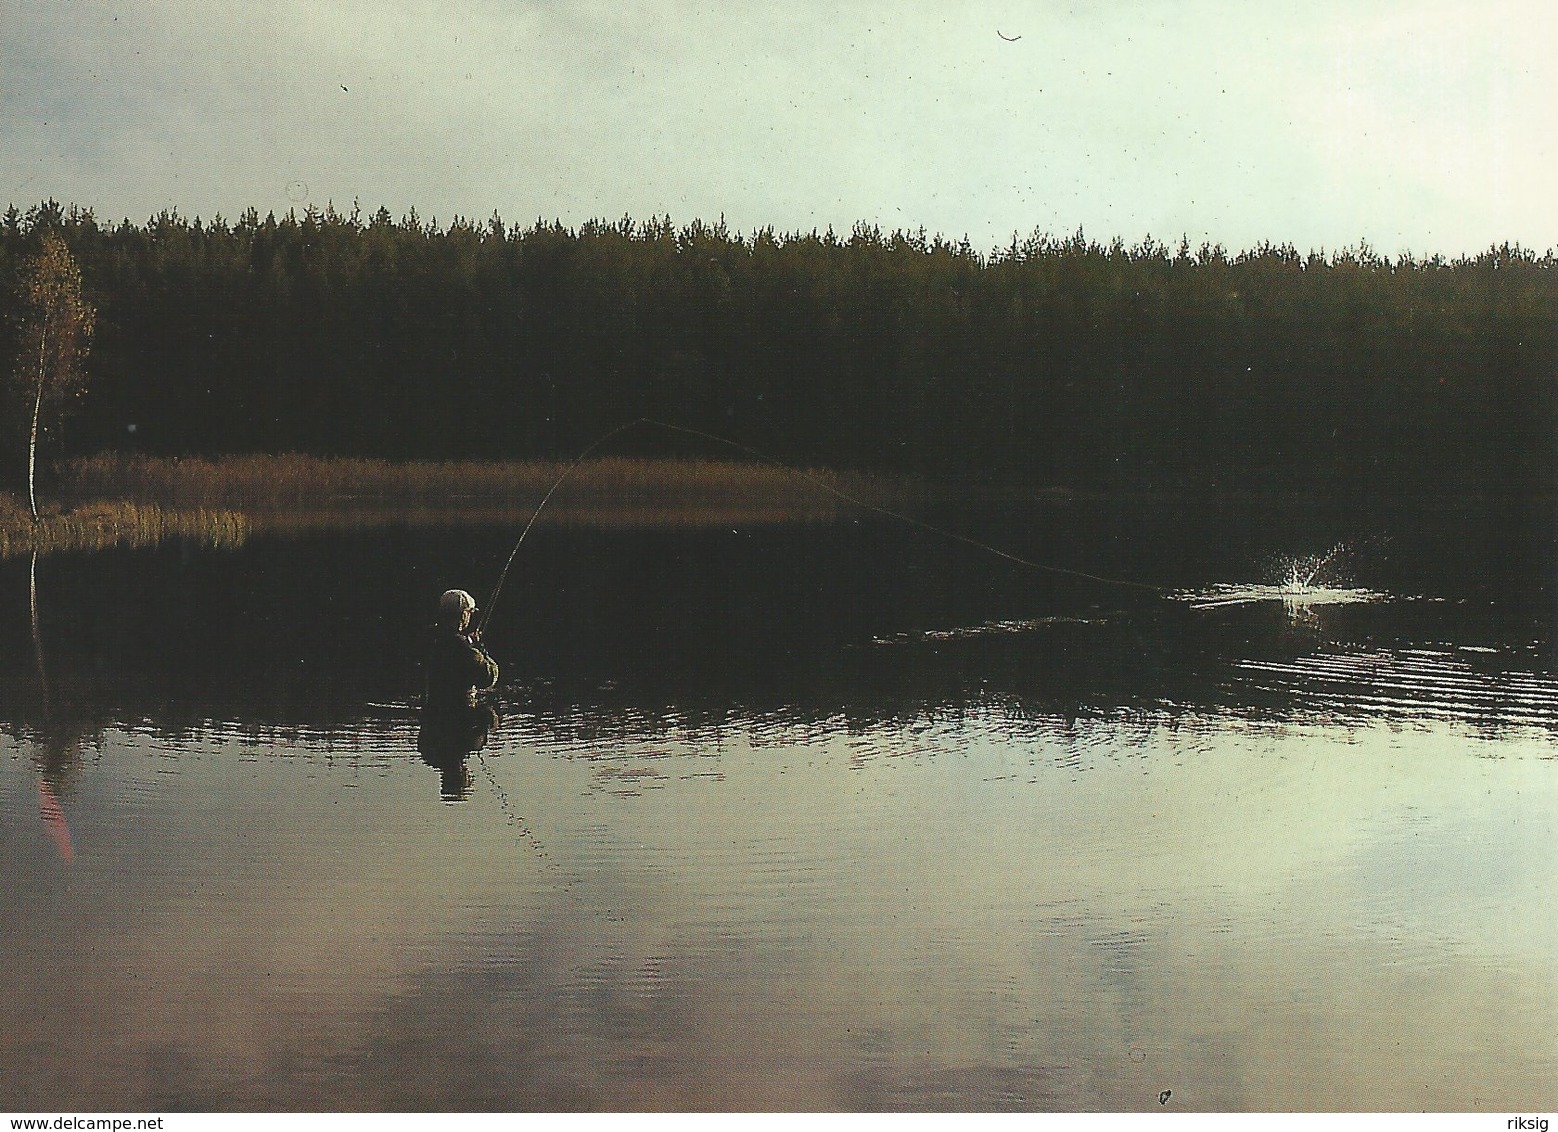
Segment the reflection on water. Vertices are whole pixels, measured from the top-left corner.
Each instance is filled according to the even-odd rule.
[[[46,776],[38,780],[39,810],[46,830],[61,858],[68,862],[74,857],[68,822]]]
[[[442,798],[450,803],[465,800],[471,781],[467,763],[471,756],[478,755],[498,721],[497,713],[488,704],[478,704],[464,711],[441,713],[422,717],[417,734],[417,749],[425,763],[439,772]]]
[[[1162,717],[1040,724],[993,712],[901,730],[746,726],[712,733],[621,733],[594,743],[558,742],[540,720],[504,723],[466,806],[435,807],[410,723],[346,744],[321,735],[279,748],[213,732],[176,743],[133,731],[105,737],[113,761],[77,799],[82,846],[70,871],[12,834],[22,878],[5,923],[21,970],[6,988],[8,1099],[21,1107],[118,1099],[150,1107],[502,1107],[1143,1108],[1168,1088],[1185,1108],[1551,1106],[1554,964],[1551,764],[1538,743],[1515,743],[1491,760],[1482,744],[1439,729],[1333,731]],[[6,792],[12,828],[25,802]],[[492,785],[527,826],[517,831]]]
[[[11,963],[0,1002],[0,1106],[21,1109],[1303,1109],[1546,1110],[1558,1099],[1558,929],[1554,928],[1558,705],[1544,577],[1499,590],[1500,603],[1442,577],[1359,577],[1381,593],[1444,597],[1336,604],[1303,624],[1265,601],[1213,607],[1105,595],[889,534],[839,529],[794,535],[555,535],[511,582],[512,620],[488,633],[507,674],[495,712],[450,735],[423,729],[409,700],[424,607],[492,547],[417,537],[256,544],[238,556],[167,552],[51,562],[37,580],[52,696],[45,712],[31,649],[26,568],[0,575],[16,596],[2,611],[0,806],[7,869],[0,928]],[[1202,592],[1248,569],[1182,562],[1166,583]]]

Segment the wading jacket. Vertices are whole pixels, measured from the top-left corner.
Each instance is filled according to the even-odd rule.
[[[435,628],[425,663],[425,687],[424,708],[431,712],[463,711],[475,705],[477,692],[494,688],[498,677],[498,666],[480,645],[472,642],[468,635],[459,633],[449,627]]]

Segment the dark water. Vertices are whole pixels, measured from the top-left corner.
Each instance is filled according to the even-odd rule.
[[[494,729],[465,760],[417,742],[417,639],[442,588],[490,586],[515,530],[263,540],[231,554],[172,548],[42,560],[34,642],[27,561],[0,563],[0,793],[3,852],[0,1109],[1160,1109],[1267,1109],[1550,1110],[1558,1101],[1558,859],[1558,700],[1551,521],[1531,506],[1365,515],[1249,501],[1189,512],[1163,503],[955,511],[940,518],[1025,557],[1162,588],[1166,593],[1031,570],[970,547],[890,523],[647,534],[538,530],[522,552],[488,634],[504,672]],[[1271,597],[1293,561],[1341,546],[1312,591]]]

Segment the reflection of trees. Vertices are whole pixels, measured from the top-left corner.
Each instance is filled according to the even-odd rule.
[[[38,582],[38,556],[35,552],[31,560],[28,578],[30,622],[37,687],[32,704],[17,706],[23,709],[16,716],[20,737],[32,744],[32,760],[52,791],[68,792],[79,772],[81,751],[102,732],[100,723],[78,708],[76,697],[72,696],[68,684],[63,690],[50,682],[45,652]],[[35,706],[36,715],[27,710]]]
[[[38,602],[37,575],[38,555],[36,551],[31,556],[29,574],[29,594],[32,637],[44,715],[49,716],[49,688],[43,651]]]
[[[55,717],[45,722],[43,728],[33,729],[33,763],[56,791],[69,792],[79,775],[82,751],[100,735],[101,727],[93,721],[77,719],[68,720]]]
[[[342,585],[323,606],[317,603],[321,579],[341,570],[342,544],[329,539],[246,548],[238,557],[208,552],[197,542],[158,548],[39,556],[34,582],[26,558],[0,563],[0,580],[11,592],[0,631],[0,727],[10,727],[23,741],[73,728],[81,736],[128,724],[174,735],[195,735],[216,719],[274,727],[331,727],[379,715],[367,704],[396,699],[412,682],[422,626],[420,618],[396,616],[394,603],[405,588],[403,558],[393,553],[362,556],[353,568],[360,590]],[[33,585],[36,590],[38,641],[29,641]],[[318,607],[319,624],[289,613]],[[41,648],[47,687],[47,710],[37,657]],[[374,577],[375,566],[383,566],[391,580]]]
[[[28,581],[29,610],[33,657],[37,685],[35,696],[23,698],[36,705],[37,715],[23,714],[15,720],[13,731],[32,747],[31,758],[40,775],[37,784],[40,821],[62,860],[69,862],[74,855],[69,825],[59,797],[68,793],[80,768],[80,755],[84,745],[95,735],[96,727],[82,721],[76,713],[60,711],[61,700],[52,688],[46,665],[38,587],[38,555],[34,553],[29,564]]]

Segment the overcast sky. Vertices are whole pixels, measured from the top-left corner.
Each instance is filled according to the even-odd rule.
[[[164,207],[204,217],[332,203],[433,217],[584,220],[595,217],[725,218],[734,229],[847,230],[857,220],[968,237],[983,251],[1032,231],[1219,241],[1236,250],[1266,240],[1328,250],[1367,239],[1378,251],[1460,254],[1510,239],[1542,251],[1558,245],[1558,5],[1546,0],[1246,0],[1096,0],[972,3],[949,0],[772,0],[722,4],[646,0],[275,0],[267,5],[201,0],[0,0],[0,204],[53,198],[140,222]]]

